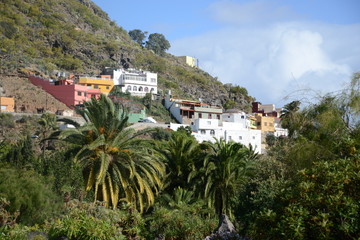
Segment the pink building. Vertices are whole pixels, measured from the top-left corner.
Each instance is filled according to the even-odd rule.
[[[49,82],[51,81],[38,77],[34,76],[30,76],[29,79],[31,83],[42,88],[53,96],[60,101],[67,105],[68,107],[73,108],[75,105],[84,103],[85,101],[89,101],[92,97],[99,98],[100,94],[100,89],[90,89],[86,86],[78,85],[79,84],[74,84],[73,80],[67,79],[54,82]]]

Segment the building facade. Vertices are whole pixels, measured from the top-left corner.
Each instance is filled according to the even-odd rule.
[[[2,97],[1,95],[0,100],[0,112],[14,112],[15,110],[15,102],[14,97]]]
[[[58,81],[48,79],[44,79],[36,76],[30,76],[29,79],[31,83],[42,88],[47,92],[66,105],[71,108],[79,104],[83,104],[85,101],[89,101],[92,97],[99,98],[100,96],[100,90],[96,89],[88,88],[88,86],[78,85],[80,84],[74,84],[74,81],[69,79]]]
[[[118,69],[116,70],[112,70],[113,82],[114,80],[114,85],[120,86],[122,92],[129,92],[132,96],[144,97],[147,93],[156,94],[158,93],[157,84],[157,74],[152,72],[132,69],[125,70],[123,69]]]
[[[222,108],[217,107],[204,104],[199,101],[194,101],[179,99],[172,98],[169,93],[165,98],[165,106],[175,119],[181,124],[194,124],[195,119],[216,119],[222,122],[222,115],[223,111]]]
[[[86,86],[89,89],[98,89],[100,92],[101,93],[106,95],[109,94],[112,89],[114,85],[114,82],[111,76],[112,75],[101,75],[98,77],[79,77],[78,85]]]
[[[188,56],[182,56],[178,57],[181,61],[192,67],[198,67],[198,60],[195,58]]]

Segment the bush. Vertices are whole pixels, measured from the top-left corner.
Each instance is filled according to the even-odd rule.
[[[199,203],[193,204],[183,204],[174,209],[169,209],[165,207],[156,207],[154,212],[148,217],[148,226],[150,235],[147,239],[154,239],[155,237],[162,236],[167,240],[184,240],[182,239],[191,240],[196,240],[203,239],[210,234],[216,228],[218,221],[203,204]]]
[[[20,223],[30,225],[41,223],[46,219],[51,217],[59,211],[60,207],[59,200],[51,190],[48,183],[45,179],[34,172],[35,171],[29,170],[15,169],[4,165],[0,170],[0,197],[6,198],[10,203],[7,209],[10,213],[20,212],[18,219]]]
[[[121,210],[114,210],[108,209],[100,205],[96,205],[88,203],[80,203],[76,201],[68,202],[68,211],[62,218],[54,220],[46,224],[44,228],[48,231],[50,238],[56,239],[62,237],[66,237],[71,240],[106,240],[110,239],[115,240],[132,239],[136,239],[140,236],[140,231],[143,225],[143,221],[139,213],[127,206],[126,206]]]

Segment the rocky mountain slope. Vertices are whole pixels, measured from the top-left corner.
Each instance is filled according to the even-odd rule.
[[[109,18],[107,14],[89,0],[64,0],[60,1],[54,0],[2,0],[0,4],[0,85],[5,76],[32,71],[36,71],[45,76],[53,74],[54,69],[79,74],[96,75],[105,67],[131,67],[158,72],[159,88],[163,90],[171,89],[174,95],[180,98],[201,99],[206,103],[217,105],[228,104],[247,110],[253,98],[248,95],[246,89],[242,91],[234,91],[234,86],[225,85],[201,69],[193,68],[183,63],[175,56],[168,54],[160,56],[142,47],[130,39],[128,33]],[[14,78],[14,85],[18,85],[17,78]]]

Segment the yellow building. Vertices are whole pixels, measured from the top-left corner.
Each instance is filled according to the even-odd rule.
[[[0,97],[0,112],[14,112],[15,103],[14,98],[15,97]]]
[[[188,65],[192,67],[198,67],[197,59],[189,56],[182,56],[178,58],[180,59]]]
[[[261,130],[262,134],[263,133],[275,132],[275,126],[274,128],[275,118],[273,117],[267,117],[261,115],[261,114],[257,114],[255,115],[256,121],[257,129]]]
[[[99,89],[101,93],[105,94],[107,95],[112,89],[114,85],[114,83],[110,75],[101,75],[100,78],[88,77],[80,77],[79,80],[78,84],[85,86],[92,89]]]

